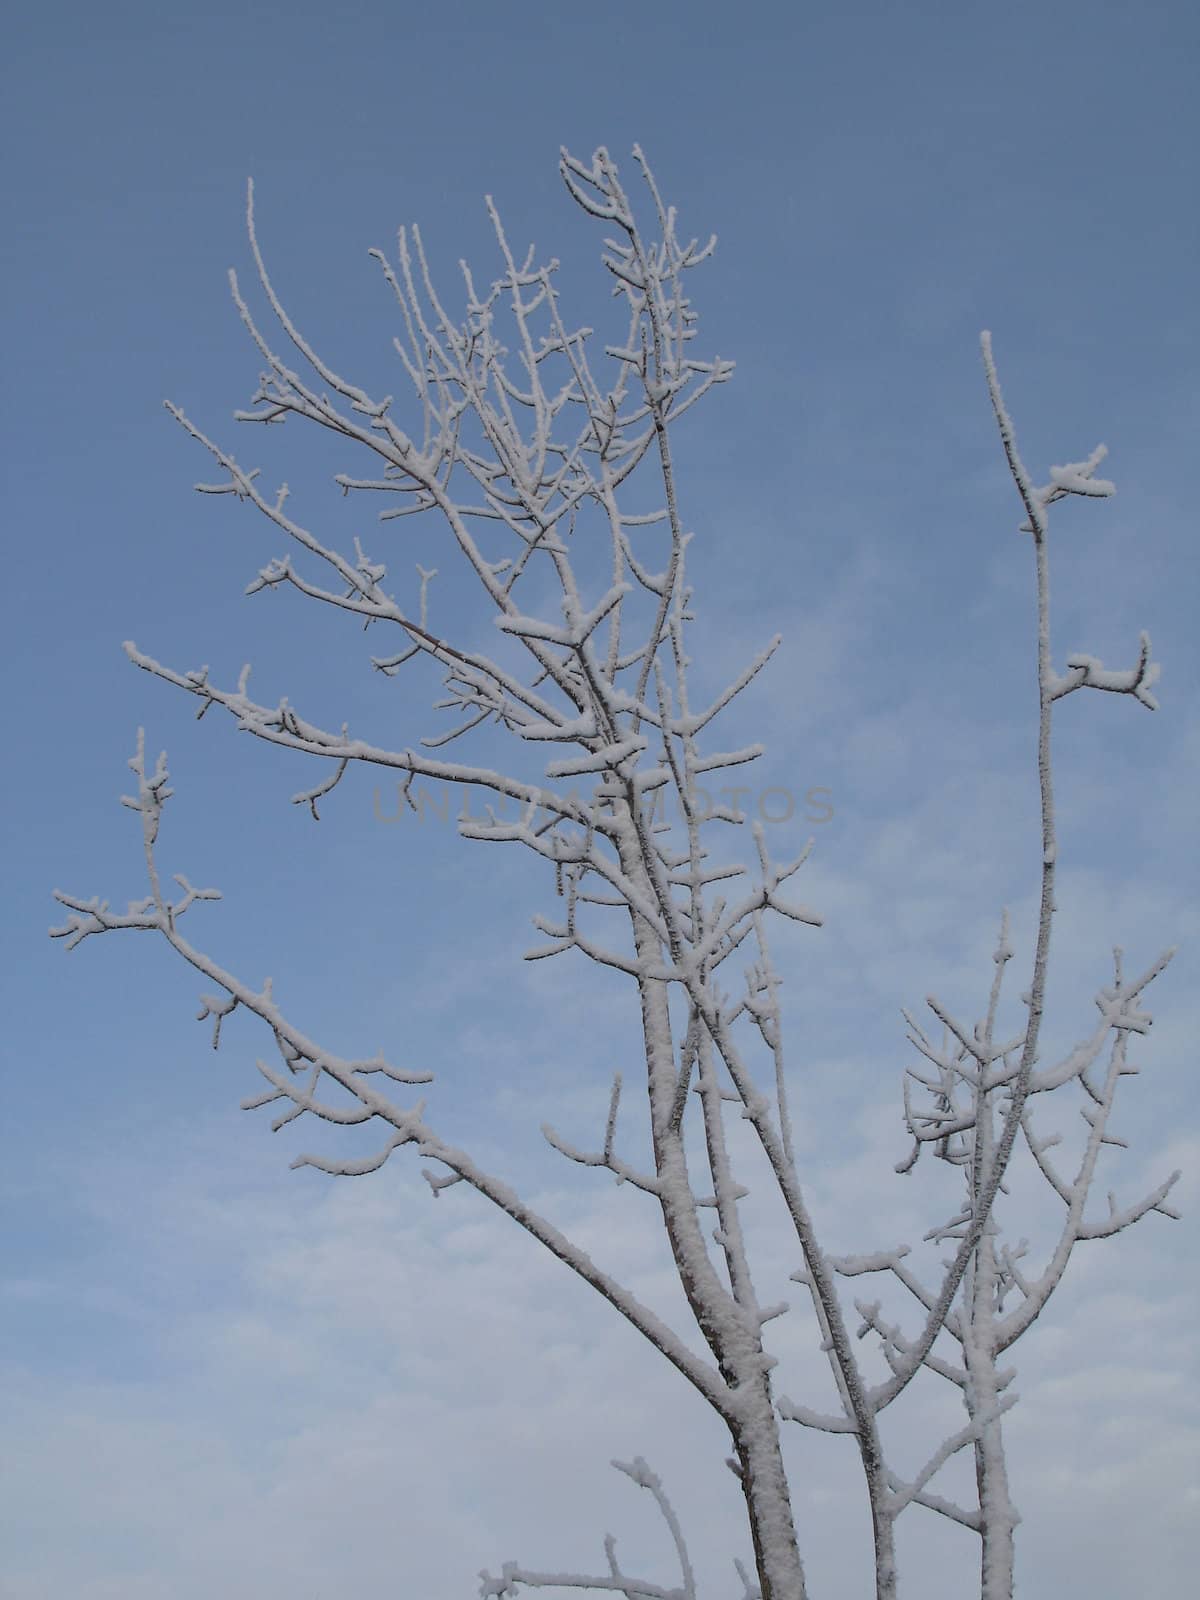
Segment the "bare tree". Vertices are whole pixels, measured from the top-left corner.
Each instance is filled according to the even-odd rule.
[[[696,801],[705,775],[757,760],[761,744],[709,749],[707,732],[770,660],[776,638],[709,704],[694,708],[687,685],[693,596],[670,438],[675,423],[733,369],[691,354],[697,324],[684,285],[714,246],[682,241],[640,150],[634,148],[654,221],[647,234],[605,150],[586,165],[563,152],[559,169],[573,201],[608,230],[603,261],[626,317],[619,337],[601,348],[561,315],[553,263],[514,254],[491,200],[487,201],[504,271],[482,292],[464,263],[467,311],[457,323],[439,300],[418,230],[401,231],[396,261],[374,251],[404,327],[394,346],[413,390],[415,422],[402,429],[392,403],[339,376],[293,324],[271,281],[257,240],[251,189],[247,227],[260,290],[295,356],[281,356],[230,274],[234,302],[264,364],[253,406],[236,419],[270,426],[299,418],[356,447],[369,466],[336,478],[345,493],[383,498],[382,520],[433,513],[482,590],[503,639],[492,655],[450,641],[429,619],[431,571],[422,568],[411,603],[385,589],[386,569],[360,546],[348,556],[291,514],[286,486],[273,494],[173,404],[169,412],[211,455],[223,477],[198,488],[248,501],[293,547],[260,570],[249,592],[287,585],[395,639],[372,663],[386,675],[424,659],[440,668],[453,725],[399,750],[309,721],[285,699],[272,706],[250,697],[247,667],[233,688],[126,647],[131,661],[266,742],[316,758],[322,776],[294,799],[313,812],[354,763],[396,772],[406,797],[415,778],[443,780],[520,808],[515,822],[494,808],[458,820],[463,838],[518,846],[545,864],[558,904],[525,959],[583,958],[621,973],[636,991],[644,1045],[644,1080],[634,1087],[647,1122],[653,1166],[641,1171],[617,1150],[624,1081],[617,1075],[599,1147],[581,1150],[548,1126],[545,1137],[569,1162],[602,1169],[655,1203],[696,1330],[685,1338],[496,1176],[443,1138],[422,1100],[400,1103],[392,1091],[431,1079],[383,1059],[345,1059],[305,1033],[265,987],[253,988],[184,936],[183,915],[217,891],[163,883],[155,847],[169,787],[164,756],[150,766],[140,733],[129,805],[141,817],[150,893],[123,912],[59,892],[71,916],[55,933],[73,947],[91,934],[130,928],[157,933],[207,981],[201,1012],[219,1044],[222,1020],[240,1007],[267,1026],[277,1059],[256,1062],[266,1086],[242,1105],[279,1107],[275,1130],[307,1113],[335,1124],[379,1124],[384,1142],[360,1160],[301,1155],[295,1163],[343,1176],[376,1172],[399,1147],[415,1146],[433,1194],[465,1182],[594,1289],[674,1366],[727,1426],[753,1549],[754,1577],[738,1566],[747,1600],[803,1600],[806,1589],[779,1419],[854,1437],[870,1512],[878,1600],[896,1595],[895,1519],[912,1504],[937,1511],[981,1535],[985,1600],[1012,1595],[1012,1509],[1000,1421],[1013,1399],[1000,1358],[1040,1312],[1078,1241],[1107,1235],[1165,1204],[1170,1183],[1095,1222],[1084,1213],[1119,1079],[1128,1072],[1127,1037],[1149,1026],[1139,1000],[1167,956],[1130,980],[1119,957],[1095,1030],[1060,1064],[1038,1064],[1058,857],[1052,793],[1051,714],[1056,701],[1083,686],[1129,695],[1154,708],[1148,641],[1127,673],[1077,655],[1059,677],[1052,667],[1048,602],[1047,513],[1066,496],[1107,496],[1098,451],[1035,489],[1021,462],[984,337],[991,397],[1037,561],[1042,885],[1032,978],[1012,1037],[997,1034],[1002,976],[1012,953],[1004,925],[984,1021],[969,1027],[931,998],[944,1037],[936,1043],[910,1018],[912,1040],[924,1060],[906,1082],[904,1118],[915,1158],[926,1145],[967,1180],[960,1206],[927,1237],[953,1251],[931,1287],[908,1268],[904,1246],[844,1259],[822,1251],[800,1180],[789,1118],[779,975],[768,944],[771,913],[817,928],[821,917],[789,894],[806,857],[777,863],[758,824],[750,863],[716,853],[741,812]],[[761,1303],[743,1222],[728,1117],[747,1123],[785,1207],[840,1409],[825,1414],[775,1397],[764,1329],[789,1306]],[[671,1591],[623,1572],[608,1538],[605,1573],[537,1572],[514,1562],[482,1576],[482,1596],[542,1587],[597,1589],[635,1597],[696,1596],[696,1583],[680,1524],[658,1478],[642,1459],[615,1465],[655,1498],[678,1552],[681,1584]],[[966,1423],[909,1479],[888,1465],[880,1416],[917,1376],[932,1374],[961,1390]],[[1020,1143],[1065,1211],[1059,1242],[1040,1276],[1021,1267],[1022,1246],[1005,1244],[993,1211]],[[1033,1121],[1034,1096],[1081,1088],[1088,1135],[1075,1181],[1062,1177]],[[861,1301],[855,1330],[838,1279],[885,1273],[916,1303],[909,1331]],[[436,753],[490,723],[514,740],[510,773]],[[970,1446],[977,1460],[978,1504],[957,1506],[930,1486],[945,1461]],[[874,1334],[887,1367],[873,1383],[854,1334]],[[748,962],[740,998],[726,990],[728,962]],[[542,770],[522,776],[521,759],[549,748]],[[657,484],[651,502],[633,496],[645,478]]]

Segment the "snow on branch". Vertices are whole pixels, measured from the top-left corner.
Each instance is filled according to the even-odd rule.
[[[603,258],[618,321],[600,340],[560,311],[557,261],[514,246],[491,199],[486,204],[500,264],[489,284],[461,264],[466,306],[456,319],[438,291],[419,228],[399,230],[394,257],[372,251],[400,320],[394,347],[408,395],[376,394],[340,374],[294,323],[266,266],[250,187],[245,218],[258,289],[273,321],[261,324],[233,274],[234,306],[264,366],[243,423],[316,427],[356,457],[333,483],[414,532],[431,525],[503,636],[495,658],[444,635],[427,558],[411,606],[387,591],[388,563],[356,537],[348,554],[299,516],[287,482],[274,491],[171,403],[169,413],[217,465],[221,481],[196,487],[247,505],[288,543],[246,587],[314,600],[388,640],[368,663],[386,677],[436,667],[445,721],[396,750],[310,722],[284,696],[273,706],[250,698],[248,665],[231,690],[200,669],[181,673],[128,644],[130,661],[260,740],[323,761],[319,779],[292,797],[312,812],[358,764],[395,771],[404,799],[418,777],[485,791],[496,804],[457,823],[465,840],[523,845],[558,907],[532,919],[543,940],[525,959],[580,953],[624,978],[641,1023],[645,1075],[637,1089],[653,1167],[640,1172],[615,1151],[624,1076],[615,1075],[600,1149],[580,1150],[545,1123],[544,1138],[574,1165],[602,1168],[655,1201],[693,1327],[679,1334],[495,1176],[434,1130],[423,1100],[399,1105],[382,1089],[431,1083],[430,1071],[335,1055],[295,1027],[266,981],[255,989],[182,936],[182,916],[217,891],[161,882],[155,846],[170,787],[164,756],[148,767],[142,735],[133,762],[150,894],[115,913],[106,901],[57,894],[69,916],[53,933],[72,948],[97,933],[130,929],[157,934],[206,981],[199,1014],[218,1048],[225,1020],[241,1011],[266,1027],[278,1056],[256,1061],[263,1086],[242,1106],[273,1109],[275,1131],[306,1118],[377,1134],[362,1155],[299,1154],[292,1166],[362,1177],[412,1146],[433,1195],[464,1183],[593,1288],[687,1380],[728,1428],[755,1549],[756,1584],[737,1566],[747,1600],[805,1600],[806,1589],[778,1420],[854,1438],[873,1527],[876,1600],[896,1600],[895,1518],[911,1503],[939,1512],[984,1539],[985,1600],[1010,1600],[1013,1527],[1000,1422],[1015,1400],[998,1359],[1041,1312],[1079,1242],[1106,1237],[1169,1205],[1173,1177],[1093,1218],[1086,1206],[1103,1152],[1124,1144],[1111,1119],[1130,1044],[1151,1026],[1140,997],[1169,956],[1127,981],[1118,954],[1114,982],[1098,993],[1099,1024],[1060,1062],[1038,1068],[1059,857],[1053,786],[1052,706],[1079,687],[1131,695],[1152,710],[1158,669],[1143,633],[1137,665],[1120,671],[1077,653],[1061,677],[1052,670],[1048,564],[1050,511],[1066,498],[1107,499],[1102,447],[1035,484],[1021,457],[986,333],[982,353],[996,426],[1032,540],[1036,576],[1040,888],[1032,969],[1017,1020],[1000,1025],[1001,987],[1014,951],[1003,919],[986,1006],[976,1023],[930,996],[941,1039],[905,1014],[917,1062],[903,1078],[908,1173],[926,1147],[942,1159],[920,1169],[955,1186],[951,1205],[937,1192],[925,1242],[953,1252],[928,1287],[903,1246],[833,1256],[824,1250],[802,1178],[789,1107],[780,974],[771,954],[771,913],[817,928],[821,915],[782,892],[809,854],[776,864],[756,823],[757,869],[711,855],[712,826],[746,821],[737,807],[697,807],[697,778],[760,757],[755,741],[704,750],[699,737],[770,662],[777,636],[698,713],[688,696],[695,601],[671,429],[733,366],[697,356],[689,276],[714,246],[684,240],[639,148],[644,223],[603,147],[586,163],[562,151],[559,173],[577,206],[606,225]],[[825,1413],[775,1397],[763,1330],[790,1307],[760,1301],[735,1160],[734,1120],[752,1137],[785,1210],[840,1410]],[[625,1574],[607,1537],[607,1575],[549,1573],[511,1563],[481,1577],[481,1596],[514,1596],[523,1588],[595,1589],[642,1600],[696,1600],[696,1581],[678,1520],[658,1478],[640,1457],[614,1466],[653,1496],[676,1550],[681,1584],[669,1589]],[[879,1417],[919,1374],[946,1380],[962,1399],[967,1419],[907,1482],[887,1464]],[[1017,1143],[1061,1227],[1041,1274],[1001,1227]],[[546,787],[479,761],[445,761],[429,753],[459,740],[477,748],[484,728],[510,736],[528,767],[550,745]],[[1082,1095],[1083,1155],[1072,1179],[1033,1116],[1055,1091]],[[975,1456],[979,1509],[962,1508],[929,1487],[942,1465],[969,1445]],[[898,1321],[881,1300],[842,1304],[843,1280],[870,1276],[902,1302]],[[744,994],[736,1003],[722,986],[731,956],[745,951]],[[658,806],[673,795],[681,820],[668,823]],[[885,1376],[870,1382],[861,1342]],[[556,786],[584,778],[589,794]]]
[[[1067,658],[1068,673],[1052,678],[1051,698],[1058,699],[1081,687],[1091,688],[1113,693],[1132,695],[1150,710],[1158,710],[1158,702],[1150,690],[1160,675],[1160,666],[1150,660],[1150,640],[1147,633],[1141,632],[1138,663],[1132,668],[1120,670],[1105,669],[1102,662],[1088,655],[1077,653]]]
[[[613,1085],[603,1147],[599,1153],[583,1153],[563,1140],[549,1124],[543,1124],[542,1131],[548,1143],[571,1161],[588,1166],[605,1168],[613,1172],[618,1184],[628,1182],[636,1188],[652,1195],[661,1195],[662,1189],[658,1180],[637,1171],[615,1154],[614,1143],[622,1080],[617,1072]]]
[[[605,1536],[604,1547],[609,1569],[608,1575],[592,1576],[570,1573],[540,1572],[525,1568],[515,1561],[503,1563],[499,1577],[484,1569],[480,1572],[481,1584],[479,1594],[482,1598],[516,1596],[521,1585],[531,1588],[564,1588],[621,1594],[629,1600],[696,1600],[697,1589],[694,1572],[679,1520],[659,1478],[639,1455],[629,1464],[614,1459],[611,1465],[639,1486],[649,1490],[669,1531],[681,1569],[681,1586],[669,1588],[626,1574],[620,1567],[616,1555],[616,1540],[610,1535]],[[754,1592],[746,1580],[743,1567],[737,1566],[748,1596]]]
[[[156,843],[164,804],[171,794],[164,754],[151,773],[147,770],[143,736],[140,731],[137,751],[130,763],[138,780],[138,794],[124,801],[141,816],[146,867],[152,893],[146,900],[132,903],[126,914],[113,913],[98,899],[85,901],[56,890],[56,898],[74,913],[65,926],[50,930],[72,946],[91,934],[132,928],[159,933],[179,956],[225,994],[205,997],[199,1017],[215,1017],[214,1045],[219,1042],[219,1021],[238,1007],[265,1023],[289,1072],[281,1075],[260,1059],[256,1064],[269,1089],[242,1102],[246,1110],[284,1101],[289,1107],[273,1124],[276,1131],[306,1112],[345,1126],[377,1120],[392,1128],[383,1146],[369,1157],[333,1159],[304,1152],[292,1162],[293,1169],[309,1166],[336,1176],[360,1176],[378,1170],[398,1148],[414,1144],[422,1156],[441,1162],[453,1179],[463,1181],[506,1214],[606,1299],[683,1374],[721,1415],[731,1414],[731,1399],[723,1381],[712,1368],[694,1355],[674,1331],[503,1183],[480,1168],[467,1153],[445,1143],[424,1120],[424,1101],[403,1109],[379,1093],[367,1080],[378,1072],[401,1084],[431,1082],[431,1075],[394,1068],[378,1057],[366,1062],[346,1060],[319,1046],[289,1021],[276,1003],[270,978],[255,991],[183,937],[176,926],[178,913],[199,898],[216,898],[214,891],[186,890],[181,901],[173,904],[163,897],[156,857]],[[359,1103],[353,1110],[317,1100],[315,1090],[323,1075]]]
[[[893,1516],[897,1516],[924,1492],[928,1483],[957,1452],[980,1439],[985,1429],[1016,1404],[1018,1396],[1010,1395],[1001,1400],[993,1410],[976,1417],[968,1424],[945,1441],[925,1464],[912,1482],[905,1485],[897,1479],[890,1510]]]

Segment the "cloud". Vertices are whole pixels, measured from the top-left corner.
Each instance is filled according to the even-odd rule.
[[[44,1270],[35,1296],[76,1315],[102,1288],[152,1354],[138,1376],[116,1376],[103,1349],[50,1367],[32,1357],[8,1372],[9,1436],[25,1442],[8,1464],[3,1503],[11,1528],[6,1597],[162,1597],[393,1594],[452,1600],[473,1592],[479,1567],[512,1558],[553,1568],[602,1570],[601,1534],[614,1531],[629,1570],[673,1582],[671,1546],[648,1501],[607,1464],[642,1452],[662,1475],[687,1527],[706,1597],[726,1593],[745,1540],[723,1432],[677,1375],[585,1287],[460,1187],[436,1200],[399,1158],[375,1178],[347,1184],[283,1172],[272,1148],[250,1168],[217,1124],[163,1142],[123,1178],[94,1157],[73,1166],[73,1184],[109,1240],[107,1284],[93,1281],[87,1264]],[[1084,1273],[1084,1298],[1053,1317],[1010,1426],[1028,1594],[1100,1593],[1116,1533],[1073,1542],[1082,1507],[1099,1505],[1164,1575],[1182,1578],[1181,1477],[1194,1437],[1176,1404],[1186,1369],[1179,1306],[1136,1285],[1173,1266],[1170,1241],[1148,1231],[1120,1260],[1131,1287],[1118,1294]],[[858,1155],[830,1157],[806,1127],[812,1205],[840,1248],[896,1243],[919,1224],[918,1191],[890,1174],[897,1125],[882,1104],[857,1116]],[[680,1300],[647,1198],[586,1173],[536,1195],[547,1211],[665,1315],[678,1316]],[[853,1452],[786,1428],[813,1588],[866,1582],[865,1537]],[[779,1282],[795,1310],[774,1326],[780,1391],[824,1405],[829,1382],[801,1290],[785,1281],[798,1255],[736,1128],[733,1147],[753,1185],[746,1223],[759,1241],[764,1300]],[[933,1600],[957,1594],[944,1554],[967,1537],[916,1510],[902,1526],[911,1582]],[[955,1411],[926,1401],[886,1421],[898,1459],[914,1469]]]

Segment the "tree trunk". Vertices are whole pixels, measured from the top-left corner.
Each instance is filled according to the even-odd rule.
[[[968,1410],[973,1418],[992,1417],[982,1428],[974,1448],[981,1526],[981,1600],[1013,1600],[1014,1529],[1018,1519],[1010,1500],[1000,1417],[995,1415],[999,1400],[996,1367],[995,1303],[998,1274],[992,1218],[987,1219],[968,1278],[969,1296],[964,1305],[964,1316],[970,1314],[964,1350],[968,1379],[966,1394]],[[973,1180],[974,1204],[980,1205],[979,1196],[996,1154],[992,1105],[986,1091],[977,1096]]]
[[[744,1312],[713,1266],[700,1227],[688,1172],[681,1128],[672,1116],[678,1081],[666,982],[641,975],[638,979],[648,1079],[652,1137],[664,1225],[682,1286],[697,1323],[739,1403],[733,1416],[726,1415],[740,1468],[762,1600],[806,1600],[806,1591],[768,1374],[763,1370],[761,1335],[743,1323]],[[635,838],[627,835],[621,846],[621,865],[650,901],[654,889]],[[657,937],[636,912],[631,916],[638,958],[648,966],[663,959]]]
[[[868,1479],[871,1497],[875,1564],[876,1600],[896,1600],[898,1593],[898,1578],[895,1553],[894,1519],[884,1502],[888,1492],[885,1478],[881,1469]]]
[[[775,1415],[766,1374],[757,1379],[753,1403],[733,1436],[753,1544],[756,1567],[763,1600],[806,1600],[805,1580],[797,1542],[788,1483],[782,1459],[778,1420]]]
[[[1010,1500],[999,1420],[989,1425],[975,1447],[976,1473],[982,1524],[981,1579],[981,1600],[1012,1600],[1014,1568],[1014,1531],[1017,1519]]]

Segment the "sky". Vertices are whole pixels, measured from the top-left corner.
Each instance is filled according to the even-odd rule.
[[[438,726],[431,684],[371,673],[368,641],[289,594],[242,595],[280,541],[243,506],[191,492],[212,470],[161,407],[168,398],[346,540],[356,531],[402,583],[415,562],[438,567],[437,625],[474,628],[438,530],[383,524],[335,496],[336,451],[236,430],[259,366],[228,296],[227,268],[249,280],[244,183],[253,175],[263,249],[294,318],[335,365],[376,390],[396,386],[392,310],[368,251],[416,220],[451,296],[460,256],[486,281],[497,267],[482,197],[493,195],[509,234],[561,259],[561,292],[576,321],[613,328],[598,227],[573,208],[557,173],[558,152],[644,147],[686,236],[718,233],[717,253],[691,283],[703,354],[737,360],[736,376],[678,424],[679,485],[696,587],[695,679],[715,691],[778,630],[781,652],[730,715],[735,742],[769,744],[758,782],[801,798],[770,836],[780,855],[814,837],[802,891],[826,924],[779,935],[803,1176],[830,1249],[868,1251],[920,1236],[944,1200],[937,1171],[898,1178],[904,1007],[935,993],[966,1014],[984,1003],[1001,907],[1027,972],[1038,890],[1032,554],[989,411],[977,339],[986,326],[1034,478],[1106,441],[1117,497],[1055,515],[1054,649],[1128,665],[1144,627],[1164,668],[1155,715],[1123,697],[1076,694],[1057,713],[1062,876],[1046,1050],[1087,1032],[1115,943],[1137,964],[1176,944],[1118,1114],[1130,1148],[1111,1169],[1125,1199],[1179,1167],[1181,1222],[1159,1217],[1080,1253],[1069,1280],[1018,1351],[1010,1454],[1024,1600],[1184,1592],[1197,1506],[1197,879],[1196,390],[1195,7],[1173,3],[632,5],[227,4],[44,4],[9,17],[3,75],[4,462],[7,878],[0,1350],[1,1600],[266,1600],[354,1595],[459,1600],[503,1561],[601,1571],[607,1530],[633,1570],[675,1582],[666,1532],[609,1461],[644,1455],[662,1476],[690,1539],[704,1597],[737,1594],[731,1558],[749,1553],[720,1430],[629,1328],[460,1185],[436,1201],[403,1152],[374,1177],[339,1181],[287,1165],[323,1135],[239,1112],[262,1041],[238,1025],[213,1055],[193,973],[148,939],[95,938],[70,955],[46,938],[54,887],[123,903],[144,893],[137,823],[119,804],[138,727],[169,755],[175,790],[160,841],[165,869],[223,889],[192,934],[336,1048],[436,1071],[429,1113],[668,1315],[674,1289],[644,1197],[563,1164],[539,1138],[544,1120],[586,1145],[602,1126],[611,1071],[639,1053],[631,994],[578,965],[520,962],[554,886],[509,852],[461,842],[435,812],[398,821],[394,786],[361,772],[329,798],[318,826],[288,799],[313,779],[300,760],[240,738],[128,664],[120,642],[229,680],[249,660],[261,693],[400,747]],[[786,1442],[812,1596],[864,1593],[870,1559],[853,1464],[839,1445],[790,1433]],[[971,1537],[914,1508],[900,1525],[905,1593],[943,1600],[975,1570]],[[801,1307],[782,1323],[780,1391],[820,1407],[828,1376]],[[747,1205],[783,1294],[795,1254],[757,1190]],[[890,1435],[910,1471],[943,1413],[914,1400]],[[1036,1238],[1046,1216],[1014,1193],[1010,1214]]]

